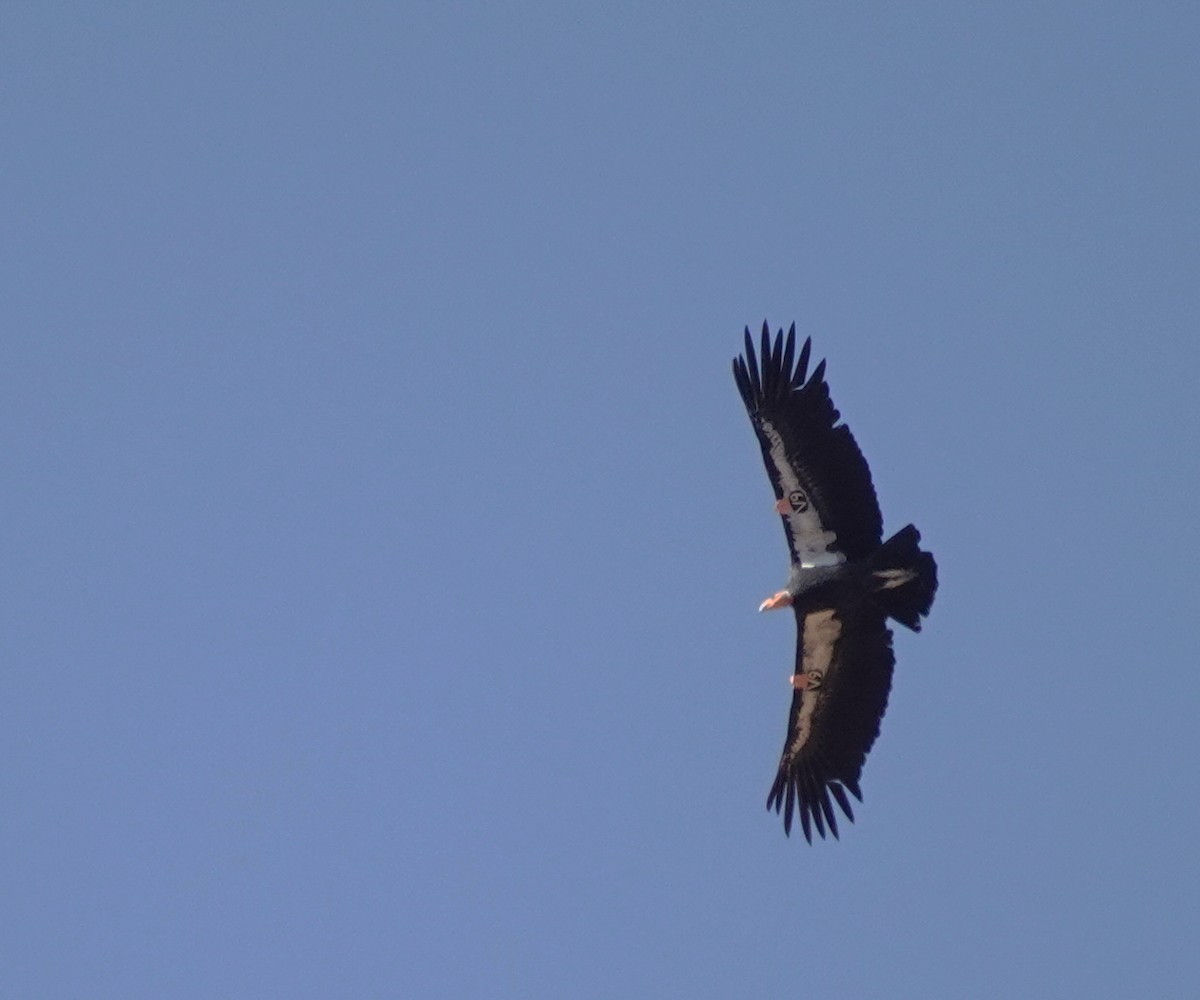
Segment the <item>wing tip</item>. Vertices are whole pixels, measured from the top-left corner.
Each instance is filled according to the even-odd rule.
[[[812,349],[812,336],[806,336],[796,356],[796,324],[792,322],[786,332],[781,328],[771,337],[769,322],[764,319],[757,340],[747,324],[743,329],[744,346],[742,354],[735,358],[735,377],[745,399],[748,390],[747,406],[754,412],[763,401],[784,397],[821,381],[825,371],[825,360],[821,361],[809,377],[808,370]]]
[[[823,778],[811,773],[799,773],[787,764],[782,764],[767,797],[766,808],[778,815],[782,813],[785,836],[790,837],[795,818],[799,819],[800,828],[808,844],[814,844],[814,833],[823,840],[831,838],[840,841],[839,822],[835,802],[849,822],[855,823],[855,816],[846,792],[848,791],[861,802],[862,796],[857,782],[849,779]]]

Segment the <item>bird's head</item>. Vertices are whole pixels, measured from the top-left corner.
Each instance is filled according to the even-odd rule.
[[[789,607],[793,604],[793,599],[791,594],[787,590],[781,591],[764,601],[759,608],[760,612],[779,609]]]

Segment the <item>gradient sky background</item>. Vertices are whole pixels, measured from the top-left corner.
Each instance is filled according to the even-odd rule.
[[[409,4],[7,4],[0,15],[3,149],[0,419],[5,467],[2,572],[0,996],[25,998],[948,997],[1192,998],[1200,994],[1198,558],[1200,303],[1200,8],[1191,3]],[[728,369],[743,327],[766,318],[813,335],[839,405],[871,462],[888,532],[915,520],[940,561],[942,588],[925,633],[897,635],[897,680],[855,825],[810,848],[763,808],[786,725],[794,620],[754,611],[785,579],[786,550],[757,448]]]

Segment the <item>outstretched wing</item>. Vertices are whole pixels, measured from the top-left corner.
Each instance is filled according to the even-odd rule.
[[[892,637],[882,613],[864,604],[851,609],[833,607],[797,613],[798,634],[796,672],[806,677],[806,686],[795,691],[779,770],[768,797],[767,808],[783,812],[785,831],[790,835],[794,811],[798,812],[804,836],[811,843],[813,826],[823,838],[827,830],[838,838],[837,818],[831,797],[852,822],[854,818],[847,792],[862,801],[859,778],[867,754],[876,739],[887,704],[893,670]]]
[[[733,359],[734,376],[756,432],[777,501],[784,501],[783,520],[792,561],[806,566],[830,565],[866,557],[878,547],[882,537],[882,521],[868,466],[847,426],[838,423],[840,415],[832,403],[824,377],[825,361],[820,362],[809,378],[807,371],[812,339],[806,339],[796,360],[794,323],[785,338],[781,329],[771,344],[768,325],[764,322],[761,338],[761,361],[757,356],[748,327],[745,332],[745,355]]]

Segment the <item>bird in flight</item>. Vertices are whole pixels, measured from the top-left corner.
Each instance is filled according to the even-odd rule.
[[[792,607],[797,620],[797,647],[787,734],[778,771],[767,800],[767,808],[783,813],[785,832],[790,835],[795,812],[809,844],[814,830],[838,838],[837,806],[853,822],[850,796],[863,801],[859,783],[864,761],[878,735],[891,684],[894,661],[889,618],[916,632],[930,609],[938,583],[934,556],[919,547],[920,534],[911,523],[883,542],[882,519],[867,463],[830,397],[823,360],[808,374],[812,338],[806,338],[797,358],[795,327],[772,338],[764,322],[758,355],[748,327],[745,332],[745,353],[733,360],[734,377],[759,441],[788,544],[791,567],[786,587],[762,603],[760,611]]]

